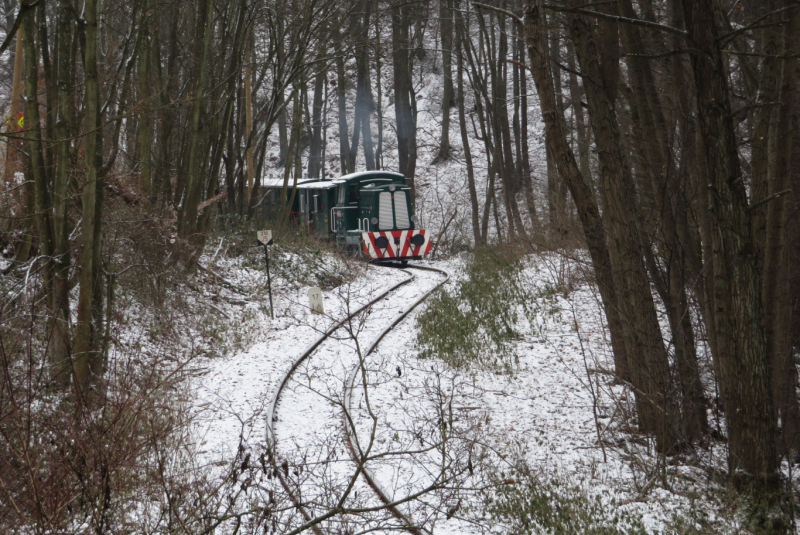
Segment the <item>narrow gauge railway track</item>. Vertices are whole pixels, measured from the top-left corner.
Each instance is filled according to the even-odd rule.
[[[437,289],[449,279],[449,274],[441,269],[419,266],[408,266],[412,269],[437,273],[443,276],[441,280],[416,298],[411,306],[407,308],[384,328],[363,352],[357,363],[347,375],[343,397],[343,412],[342,416],[346,446],[351,460],[356,466],[360,466],[360,473],[386,509],[403,524],[403,529],[415,535],[428,535],[428,531],[417,526],[390,498],[390,494],[379,485],[370,469],[364,463],[360,463],[355,436],[354,421],[350,414],[353,385],[364,360],[375,350],[382,339]],[[307,504],[298,494],[288,479],[287,465],[280,466],[277,444],[276,426],[278,405],[291,380],[300,367],[310,359],[315,352],[349,322],[360,314],[370,309],[393,293],[415,281],[416,277],[406,269],[402,269],[410,277],[394,285],[326,330],[308,349],[299,356],[279,382],[276,390],[267,408],[267,440],[270,463],[282,487],[307,524],[311,523],[315,518],[314,514],[307,508]],[[308,526],[316,535],[324,535],[319,523]]]

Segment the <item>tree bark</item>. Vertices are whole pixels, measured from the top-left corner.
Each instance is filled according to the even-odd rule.
[[[655,433],[658,450],[664,453],[673,453],[681,441],[677,404],[673,397],[668,358],[663,341],[643,259],[632,177],[624,157],[614,104],[616,82],[613,78],[615,69],[604,69],[601,62],[604,55],[615,55],[602,50],[600,44],[607,40],[607,36],[602,36],[596,41],[585,17],[573,14],[570,18],[570,33],[585,81],[585,89],[590,110],[589,117],[599,154],[604,213],[610,240],[609,248],[615,285],[619,292],[621,312],[629,320],[625,323],[629,355],[637,354],[642,357],[630,361],[631,378],[634,388],[640,427],[645,433]]]
[[[751,222],[746,193],[741,174],[726,77],[714,17],[714,7],[711,0],[683,0],[684,12],[690,45],[700,53],[690,55],[697,94],[698,115],[709,181],[708,194],[711,250],[713,262],[712,287],[714,309],[711,328],[715,331],[717,350],[715,358],[719,360],[719,384],[729,432],[729,468],[731,475],[757,485],[770,487],[778,485],[777,433],[764,335],[761,283],[751,232]]]
[[[336,89],[337,93],[338,115],[338,130],[339,138],[341,175],[345,175],[354,171],[354,162],[351,161],[349,147],[348,148],[349,129],[347,121],[346,85],[347,81],[345,73],[344,50],[344,40],[339,29],[339,25],[335,25],[333,34],[334,42],[337,47],[336,69],[337,73],[337,84]]]
[[[160,42],[155,45],[156,57],[155,65],[159,81],[159,101],[161,109],[157,126],[157,132],[156,165],[153,173],[155,196],[162,205],[168,203],[173,197],[172,185],[170,175],[167,170],[171,167],[171,143],[176,114],[172,104],[173,93],[175,84],[174,72],[179,48],[177,39],[178,35],[178,21],[177,8],[173,6],[169,11],[172,15],[172,21],[169,27],[167,46],[169,51],[165,65],[166,69],[162,69],[161,64]],[[158,31],[154,37],[158,38]]]
[[[206,85],[208,73],[208,58],[214,23],[210,20],[213,10],[213,2],[202,0],[198,4],[198,12],[194,48],[194,55],[196,63],[192,77],[192,85],[194,97],[190,118],[187,161],[184,169],[185,189],[181,197],[180,208],[178,212],[178,231],[180,236],[197,246],[200,236],[196,235],[198,207],[204,187],[201,171],[202,166],[201,145],[207,130],[207,124],[201,120],[206,97]]]
[[[780,430],[783,440],[782,452],[797,454],[800,449],[800,410],[797,394],[798,376],[792,353],[791,332],[792,303],[790,299],[788,235],[787,220],[792,203],[789,194],[784,194],[766,203],[762,301],[764,308],[764,320],[766,351],[771,367],[773,401],[781,426]],[[771,156],[773,162],[774,176],[769,182],[768,196],[775,196],[787,190],[790,184],[793,121],[797,88],[797,63],[799,19],[797,11],[789,12],[789,21],[784,23],[783,70],[778,117],[775,133],[776,149]],[[755,208],[754,212],[759,212],[765,207],[761,205]]]
[[[615,286],[611,270],[611,263],[606,241],[606,233],[593,192],[577,166],[574,155],[567,142],[564,130],[563,119],[558,113],[547,51],[547,38],[543,15],[537,0],[532,0],[525,3],[525,35],[528,48],[532,75],[537,88],[541,110],[549,140],[554,145],[559,173],[567,185],[575,202],[589,251],[608,324],[615,361],[615,371],[618,378],[625,381],[630,381],[629,360]]]
[[[141,26],[139,40],[139,58],[138,73],[140,105],[143,111],[138,116],[138,149],[139,171],[142,189],[146,197],[154,201],[154,191],[152,185],[152,123],[150,117],[150,109],[149,102],[151,98],[151,91],[152,83],[150,77],[150,61],[152,45],[150,41],[149,20],[147,0],[143,0],[141,8]]]
[[[551,231],[558,236],[562,236],[565,232],[566,226],[566,191],[560,178],[551,148],[548,153],[547,159],[548,169],[547,175],[548,181],[548,208]],[[561,61],[561,44],[557,29],[558,25],[556,16],[551,14],[548,51],[552,67],[554,89],[557,101],[558,114],[564,118],[565,110],[563,99],[562,77],[560,65]]]
[[[466,119],[464,87],[463,78],[464,74],[463,63],[463,48],[466,30],[459,4],[459,0],[455,0],[455,10],[457,73],[457,101],[461,139],[467,171],[467,181],[471,210],[471,219],[474,243],[477,247],[485,245],[485,238],[481,232],[480,221],[480,210],[474,174],[474,168],[469,140],[468,129]]]
[[[244,203],[245,215],[249,212],[255,177],[254,147],[255,141],[254,137],[253,120],[252,85],[251,50],[252,35],[245,35],[245,57],[244,82],[245,104],[245,126],[247,183],[245,188]]]
[[[363,19],[354,23],[358,42],[355,53],[356,57],[356,95],[353,140],[350,151],[350,159],[354,166],[356,160],[359,138],[361,138],[364,152],[366,170],[375,170],[374,150],[373,146],[370,116],[374,108],[371,86],[368,47],[368,35],[372,2],[364,1],[360,4],[363,11]]]
[[[93,312],[96,288],[95,273],[95,228],[100,217],[97,204],[98,191],[101,187],[98,178],[99,163],[97,157],[97,148],[99,133],[97,126],[99,121],[99,88],[97,64],[97,0],[85,0],[85,55],[84,62],[86,91],[85,95],[85,136],[84,149],[87,169],[85,182],[82,186],[82,248],[79,258],[79,281],[78,312],[74,350],[74,373],[76,394],[79,401],[85,402],[89,394],[88,390],[91,378],[92,363],[97,357],[99,334]]]
[[[442,113],[442,131],[437,161],[446,161],[451,157],[449,132],[450,128],[450,112],[454,102],[454,97],[452,75],[453,22],[453,0],[439,0],[439,13],[442,54],[443,86],[442,103],[441,107]]]
[[[412,23],[411,8],[408,4],[399,0],[394,0],[391,7],[392,44],[392,50],[395,92],[395,109],[399,166],[399,172],[405,176],[411,189],[412,207],[415,202],[415,191],[414,180],[416,169],[417,152],[416,141],[416,122],[415,111],[412,105],[413,97],[411,44],[409,30]]]
[[[314,79],[314,89],[312,109],[312,133],[309,151],[308,174],[309,178],[322,178],[321,174],[323,165],[324,150],[322,130],[323,122],[322,111],[323,113],[323,98],[325,89],[324,87],[327,70],[321,67]],[[323,47],[320,52],[321,57],[325,55],[325,48]]]
[[[778,56],[781,46],[780,28],[772,27],[762,29],[764,39],[762,52],[765,56],[762,62],[755,108],[752,115],[751,177],[752,183],[752,199],[757,200],[766,198],[769,193],[769,157],[770,133],[774,134],[777,106],[781,88],[781,71],[782,63]],[[766,244],[766,209],[755,209],[752,214],[753,238],[759,260],[763,263]],[[774,12],[780,3],[776,0],[767,0],[765,8]],[[766,20],[774,25],[777,21],[779,15],[774,15]]]
[[[694,442],[701,439],[707,428],[706,404],[699,372],[693,328],[690,319],[689,303],[686,288],[684,246],[678,233],[677,212],[685,188],[668,164],[669,158],[666,125],[649,61],[631,54],[647,52],[646,44],[635,25],[622,25],[623,43],[630,54],[627,59],[633,121],[636,125],[632,140],[649,180],[648,189],[653,192],[655,208],[660,220],[657,224],[659,231],[644,241],[656,243],[666,266],[666,276],[660,273],[659,267],[654,263],[650,270],[654,277],[664,277],[664,284],[656,284],[667,311],[675,355],[674,359],[681,388],[681,413],[682,432],[689,441]],[[637,17],[629,0],[620,0],[622,15],[629,18]]]
[[[53,189],[53,223],[54,231],[53,236],[55,269],[52,294],[51,313],[53,318],[51,343],[48,358],[51,368],[51,377],[64,388],[69,386],[71,375],[69,328],[69,274],[71,263],[68,221],[68,189],[71,168],[70,153],[70,143],[72,108],[72,85],[74,81],[74,58],[72,54],[72,34],[71,0],[60,0],[57,13],[56,39],[57,57],[56,72],[57,98],[54,131],[57,140]]]

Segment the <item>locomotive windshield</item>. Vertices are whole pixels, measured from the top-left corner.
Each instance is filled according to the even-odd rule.
[[[380,230],[389,230],[393,229],[404,230],[409,229],[410,225],[406,195],[405,191],[397,191],[393,193],[387,192],[381,192],[379,196],[379,220],[378,222]]]
[[[388,192],[381,192],[379,198],[379,228],[382,230],[391,230],[393,226],[392,194]]]
[[[406,193],[403,191],[397,191],[394,195],[395,212],[396,228],[404,230],[410,228],[409,222],[409,218],[406,199]]]

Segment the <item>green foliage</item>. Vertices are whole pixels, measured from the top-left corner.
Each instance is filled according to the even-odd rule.
[[[338,254],[327,244],[311,241],[307,244],[295,243],[284,246],[276,246],[271,249],[271,268],[273,272],[273,276],[282,278],[291,284],[302,286],[317,286],[324,290],[331,290],[353,280],[363,272],[363,265]],[[260,256],[261,268],[263,270],[263,251]]]
[[[647,533],[640,520],[619,510],[613,502],[613,498],[609,497],[608,504],[603,503],[600,496],[590,497],[579,489],[566,484],[555,478],[545,479],[535,474],[525,465],[519,465],[515,471],[515,477],[499,482],[495,496],[488,504],[488,514],[497,524],[506,528],[503,532],[518,535],[538,534],[559,535],[635,535]]]
[[[476,366],[481,367],[503,367],[509,370],[519,361],[512,344],[521,337],[517,325],[523,315],[533,323],[539,306],[525,283],[516,259],[504,256],[493,249],[475,252],[466,265],[466,276],[458,282],[453,289],[444,289],[432,298],[427,308],[418,318],[418,334],[417,343],[423,358],[438,357],[454,367]]]

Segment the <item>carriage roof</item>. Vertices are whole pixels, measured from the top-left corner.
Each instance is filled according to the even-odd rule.
[[[366,171],[362,172],[353,173],[332,179],[299,179],[296,186],[299,189],[328,189],[336,187],[343,184],[355,184],[369,182],[374,184],[385,183],[405,184],[405,178],[403,174],[387,171]],[[263,178],[261,187],[278,189],[282,188],[284,184],[284,178]],[[293,178],[288,181],[288,188],[292,188],[294,184]]]

